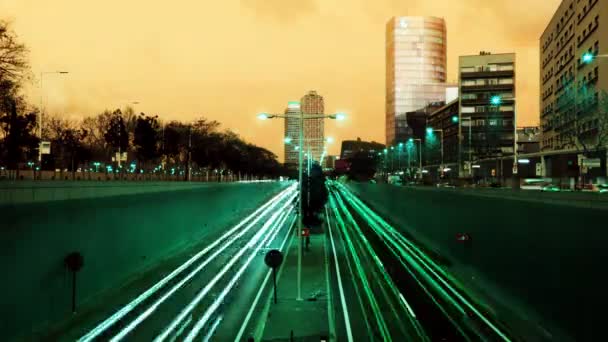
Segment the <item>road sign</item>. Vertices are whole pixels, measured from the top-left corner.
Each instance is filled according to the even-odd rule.
[[[518,174],[518,168],[516,164],[515,166],[514,164],[513,169],[512,171],[514,175],[517,174]]]
[[[40,153],[43,154],[50,154],[51,152],[51,143],[47,141],[44,141],[40,142]]]
[[[540,177],[541,175],[542,177],[542,163],[536,163],[536,176]]]
[[[276,278],[276,268],[278,268],[281,264],[283,260],[283,256],[281,252],[278,250],[274,249],[269,251],[266,255],[264,260],[267,266],[271,268],[272,268],[273,272],[274,290],[274,300],[275,304],[277,303],[277,299]]]

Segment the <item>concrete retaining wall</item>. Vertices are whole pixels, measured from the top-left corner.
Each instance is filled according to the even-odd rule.
[[[63,264],[64,257],[73,250],[84,254],[84,267],[78,275],[78,303],[94,299],[96,294],[112,287],[121,286],[124,282],[176,252],[203,239],[214,239],[222,233],[224,228],[242,219],[244,214],[252,211],[273,195],[284,188],[286,183],[264,183],[212,185],[178,190],[171,188],[161,191],[119,195],[97,198],[0,205],[0,267],[2,274],[0,285],[0,335],[5,341],[62,319],[71,311],[71,277]]]
[[[360,184],[350,183],[349,187],[383,216],[393,222],[398,229],[411,235],[449,260],[454,268],[462,267],[474,269],[471,275],[479,274],[506,294],[540,313],[543,317],[564,329],[577,340],[592,340],[603,333],[603,312],[608,303],[608,296],[605,290],[604,270],[608,254],[606,243],[608,239],[608,211],[604,210],[517,200],[498,197],[477,196],[447,189],[420,189],[378,184]],[[456,233],[469,233],[472,237],[472,244],[468,247],[456,241]],[[557,197],[564,203],[564,196],[573,195],[577,198],[595,194],[577,194],[559,193],[550,195],[555,201]],[[469,275],[468,282],[475,283]]]

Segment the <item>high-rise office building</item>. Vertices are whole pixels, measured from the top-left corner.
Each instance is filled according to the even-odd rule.
[[[297,148],[299,139],[300,126],[298,117],[300,113],[301,107],[300,102],[294,101],[289,101],[285,113],[287,117],[284,121],[285,132],[284,137],[285,137],[284,146],[284,162],[287,167],[293,168],[297,168],[298,160],[298,152]]]
[[[410,134],[407,124],[406,113],[425,107],[427,103],[445,101],[446,59],[447,38],[445,21],[441,18],[429,17],[392,17],[387,24],[386,35],[386,111],[385,133],[387,146],[393,144],[407,140]]]
[[[482,52],[478,55],[466,56],[459,56],[459,89],[460,98],[459,109],[460,115],[458,128],[461,139],[461,156],[472,154],[474,160],[493,157],[512,155],[514,150],[515,124],[515,54],[511,53],[501,54],[492,54],[488,52]],[[468,135],[469,125],[471,130],[472,139],[470,147],[468,141]],[[451,116],[447,116],[443,119],[449,122]],[[462,137],[467,133],[467,141]]]
[[[304,152],[311,155],[309,157],[318,162],[323,153],[325,141],[324,140],[324,118],[314,119],[306,119],[306,116],[320,115],[324,115],[324,101],[323,97],[313,90],[302,97],[300,102],[302,111],[305,117],[304,126],[304,137],[305,141],[304,146],[305,147]]]
[[[588,146],[596,146],[598,135],[606,135],[608,129],[597,116],[597,101],[602,91],[608,90],[608,65],[603,57],[608,53],[608,26],[600,24],[600,18],[608,19],[608,2],[601,0],[563,0],[540,38],[540,95],[541,151],[581,149],[579,138]]]

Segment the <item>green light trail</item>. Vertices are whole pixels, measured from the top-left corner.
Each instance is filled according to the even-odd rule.
[[[472,303],[461,295],[449,282],[455,283],[455,279],[448,274],[427,255],[375,213],[360,200],[355,196],[343,185],[338,183],[334,183],[339,190],[341,194],[348,198],[351,205],[361,216],[365,217],[372,228],[385,242],[390,242],[399,251],[401,256],[424,276],[442,296],[467,318],[466,313],[459,302],[456,299],[461,302],[478,317],[500,337],[503,341],[511,341],[508,337],[476,308]],[[452,295],[447,294],[443,287],[445,287]],[[432,274],[436,279],[431,278]]]
[[[371,270],[381,274],[381,277],[374,277],[380,279],[384,279],[394,297],[394,301],[400,304],[401,308],[406,314],[415,330],[417,335],[417,341],[430,341],[430,339],[425,332],[413,313],[413,311],[405,301],[399,290],[386,270],[380,259],[371,246],[369,242],[365,237],[359,226],[348,210],[348,208],[344,203],[338,194],[337,195],[332,188],[331,193],[350,222],[352,227],[355,232],[354,236],[356,236],[360,239],[359,244],[359,248],[355,249],[360,253],[363,251],[367,251],[378,268],[371,268]],[[396,317],[402,317],[395,309],[393,305],[393,300],[389,299],[384,287],[380,286],[382,292]]]
[[[428,282],[430,282],[433,287],[449,300],[451,300],[451,298],[437,283],[433,281],[419,265],[404,251],[400,247],[393,244],[389,244],[386,239],[382,239],[384,233],[376,231],[378,235],[382,235],[381,238],[385,245],[397,259],[400,263],[418,284],[446,317],[461,334],[464,338],[467,334],[461,329],[459,324],[455,320],[439,302],[424,283],[420,279],[419,274],[428,278]],[[378,228],[374,221],[369,218],[365,213],[360,213],[361,216],[366,219],[371,228],[375,230]],[[460,314],[464,317],[466,314],[463,309]],[[394,246],[399,249],[401,253],[399,253],[395,250]],[[412,268],[416,268],[416,272],[415,272]],[[392,240],[389,236],[387,239]]]
[[[330,196],[331,206],[334,211],[335,216],[341,228],[341,231],[346,238],[345,240],[349,248],[352,257],[354,261],[355,267],[359,276],[368,299],[373,311],[374,316],[379,330],[383,340],[386,341],[392,341],[388,328],[380,311],[380,308],[374,295],[371,289],[370,283],[363,269],[360,258],[359,258],[355,249],[346,231],[346,225],[339,211],[336,209],[335,200]]]

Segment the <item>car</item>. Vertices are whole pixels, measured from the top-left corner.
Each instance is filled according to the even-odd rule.
[[[455,186],[454,185],[447,182],[441,182],[443,183],[438,183],[435,185],[439,188],[455,188]]]
[[[541,188],[541,192],[560,192],[561,190],[559,186],[552,184],[544,186]]]

